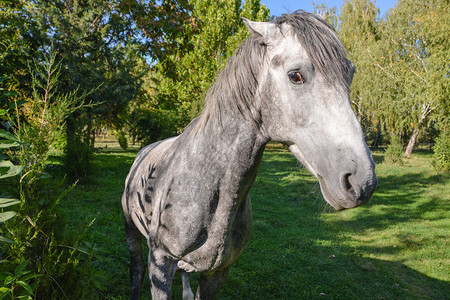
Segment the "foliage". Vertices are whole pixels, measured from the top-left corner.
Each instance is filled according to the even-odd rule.
[[[27,299],[31,300],[35,290],[36,284],[29,285],[30,280],[41,276],[37,274],[30,274],[30,271],[26,271],[25,269],[29,261],[25,260],[14,268],[14,272],[6,272],[0,275],[0,280],[1,284],[0,289],[0,299],[4,299],[7,295],[11,299]]]
[[[64,94],[58,93],[58,88],[61,64],[56,63],[56,55],[51,53],[44,63],[37,63],[29,70],[32,74],[32,99],[21,107],[15,107],[15,118],[9,117],[10,123],[14,123],[15,138],[11,133],[1,132],[2,137],[13,137],[17,142],[18,150],[8,154],[24,166],[21,178],[1,185],[3,189],[8,191],[19,199],[16,218],[12,219],[5,223],[2,232],[12,243],[4,244],[4,251],[7,255],[9,263],[0,266],[1,274],[7,274],[15,264],[22,264],[25,260],[29,260],[29,267],[32,273],[41,275],[36,293],[38,298],[59,298],[67,293],[61,287],[78,292],[75,288],[83,275],[76,269],[81,259],[82,252],[77,249],[78,239],[82,236],[80,231],[68,235],[64,228],[64,221],[59,217],[57,207],[59,203],[74,186],[64,187],[62,179],[54,179],[46,172],[50,154],[54,152],[53,146],[65,132],[65,121],[68,116],[85,105],[82,100],[90,94],[86,92],[77,97],[77,91]]]
[[[237,47],[249,34],[240,17],[245,17],[257,21],[266,21],[269,16],[269,11],[256,0],[248,0],[243,3],[239,0],[233,1],[222,1],[189,1],[192,8],[192,15],[198,27],[195,33],[189,37],[189,43],[193,48],[187,52],[183,50],[172,54],[168,59],[176,62],[171,76],[166,75],[165,63],[160,62],[155,65],[152,79],[155,92],[154,96],[155,114],[159,120],[165,123],[169,123],[173,132],[178,133],[195,117],[199,114],[203,106],[204,96],[213,83],[217,75],[224,67],[228,58],[232,55]],[[165,118],[171,122],[164,122]]]
[[[14,198],[10,195],[2,192],[0,195],[0,208],[3,210],[0,213],[0,224],[5,222],[14,217],[17,213],[14,211],[4,211],[4,209],[21,203],[22,202]],[[0,180],[15,176],[21,173],[24,167],[20,166],[13,165],[11,161],[4,159],[7,157],[0,153]],[[19,144],[17,139],[10,133],[0,128],[0,137],[2,138],[0,141],[0,149],[8,148],[17,147]],[[12,243],[13,241],[4,237],[3,235],[0,235],[0,242]]]
[[[389,130],[398,131],[410,137],[405,152],[405,156],[410,156],[418,136],[424,129],[442,118],[442,114],[449,114],[444,109],[449,93],[448,63],[445,52],[450,48],[447,32],[450,28],[450,23],[448,19],[449,7],[447,1],[424,1],[400,0],[395,8],[390,10],[386,17],[386,23],[382,22],[379,28],[383,38],[380,42],[380,53],[371,53],[372,64],[377,68],[378,74],[377,78],[384,78],[384,90],[379,93],[377,109]]]
[[[120,146],[123,150],[127,150],[128,146],[128,142],[124,132],[123,131],[119,131],[117,134],[118,141]]]
[[[447,126],[444,127],[439,136],[436,140],[433,148],[434,152],[433,159],[433,166],[439,170],[450,171],[450,133]]]
[[[7,76],[5,83],[10,92],[19,92],[24,96],[29,96],[31,80],[28,75],[27,70],[28,63],[36,53],[36,48],[31,46],[28,41],[24,38],[24,33],[30,30],[33,26],[34,20],[26,17],[24,11],[28,1],[22,0],[0,1],[0,66],[0,76]],[[0,108],[9,108],[4,98],[0,100]]]
[[[9,151],[20,146],[20,143],[16,137],[12,134],[4,129],[0,128],[0,180],[4,180],[8,178],[16,176],[22,172],[24,166],[19,166],[15,165],[9,160],[7,156],[4,152]],[[14,211],[4,211],[4,209],[21,203],[19,200],[14,198],[10,195],[3,192],[0,195],[0,208],[3,210],[0,213],[0,224],[2,224],[8,220],[14,217],[17,213]],[[9,93],[0,88],[0,99],[8,95],[13,97],[17,93]],[[4,237],[3,235],[0,235],[0,242],[12,243],[13,241]],[[7,113],[8,110],[0,109],[0,119],[3,119]],[[4,77],[0,77],[0,84],[7,78]]]
[[[338,26],[338,21],[337,8],[335,7],[328,7],[324,4],[320,4],[316,3],[313,1],[314,10],[314,14],[316,14],[320,16],[330,25],[336,30]]]
[[[133,21],[133,27],[129,27],[128,30],[135,29],[135,34],[138,33],[142,43],[138,50],[145,55],[149,55],[154,61],[158,61],[163,67],[169,77],[173,75],[173,72],[176,62],[170,57],[176,53],[180,54],[191,50],[192,46],[189,39],[191,35],[196,33],[197,25],[197,20],[195,16],[191,14],[192,8],[190,1],[184,0],[156,1],[155,0],[143,1],[124,0],[114,3],[116,10],[114,16],[118,18]]]
[[[35,284],[30,286],[29,280],[40,276],[36,274],[28,274],[31,272],[25,270],[28,261],[24,260],[14,268],[14,273],[8,272],[4,272],[0,273],[0,299],[4,299],[7,295],[11,299],[33,299],[30,297],[34,294]],[[0,128],[0,156],[0,179],[4,180],[19,175],[25,167],[15,165],[9,160],[7,160],[7,153],[3,153],[4,150],[10,151],[22,145],[14,135],[7,131]],[[10,211],[4,211],[5,208],[22,204],[21,200],[15,199],[10,195],[2,193],[0,196],[0,208],[3,210],[0,213],[0,225],[17,215],[17,212],[9,210]],[[0,92],[0,98],[17,95],[17,93],[5,91],[1,87]],[[14,241],[5,237],[0,234],[0,242],[12,244]],[[4,119],[8,111],[3,109],[0,112],[0,119]],[[3,77],[4,78],[0,78],[0,83],[7,79]],[[3,260],[3,264],[7,263],[7,261]]]
[[[16,134],[22,143],[29,145],[29,147],[21,147],[18,157],[25,167],[27,172],[42,172],[44,168],[53,146],[65,132],[65,121],[69,115],[85,106],[83,100],[90,94],[85,92],[80,96],[77,95],[77,90],[64,94],[57,93],[57,85],[60,78],[61,65],[56,62],[56,54],[53,52],[40,64],[35,63],[34,67],[29,69],[32,76],[32,94],[33,98],[28,104],[24,106],[21,112],[24,117],[24,122],[18,117]]]
[[[450,27],[448,6],[446,1],[424,1],[400,0],[396,6],[388,12],[386,16],[381,17],[374,1],[368,0],[346,0],[342,6],[338,24],[338,32],[356,68],[351,90],[351,100],[357,116],[363,127],[366,138],[373,138],[373,144],[377,144],[387,132],[399,132],[403,138],[410,139],[404,153],[406,157],[410,155],[420,135],[446,118],[448,114],[449,81],[447,54],[449,46],[448,31]],[[324,12],[332,20],[333,11],[322,5],[318,7],[318,12]]]
[[[132,134],[134,141],[140,141],[143,146],[150,144],[150,143],[176,134],[176,132],[170,122],[170,114],[167,110],[163,110],[160,105],[157,110],[156,108],[149,109],[144,109],[142,108],[134,109],[130,117],[130,122],[129,124],[132,129]]]
[[[384,160],[388,163],[398,164],[402,165],[403,163],[403,147],[398,135],[396,134],[391,134],[390,139],[390,143],[387,148],[385,154]]]
[[[96,245],[89,242],[83,242],[84,246],[79,248],[88,256],[85,262],[79,269],[83,276],[79,283],[79,292],[81,292],[80,298],[83,299],[89,298],[93,298],[91,292],[94,289],[101,291],[106,290],[105,286],[107,283],[108,277],[106,272],[98,269],[105,260],[101,254],[104,252],[102,249],[97,247]]]
[[[348,0],[344,2],[341,13],[339,17],[339,36],[348,52],[348,58],[355,64],[355,72],[351,88],[351,93],[350,97],[357,116],[362,126],[367,137],[369,136],[368,132],[378,123],[377,116],[373,109],[379,98],[378,94],[381,88],[380,82],[373,80],[376,71],[370,62],[370,53],[374,52],[378,53],[377,44],[380,38],[379,34],[377,21],[379,12],[373,1],[365,0]]]
[[[72,143],[67,143],[68,175],[73,180],[88,173],[89,159],[93,147],[95,124],[113,124],[139,89],[139,81],[140,71],[135,68],[136,62],[144,59],[138,55],[138,39],[134,38],[132,20],[119,17],[116,1],[88,0],[63,1],[59,0],[30,2],[18,0],[2,3],[6,12],[4,20],[16,25],[15,35],[8,34],[9,41],[19,41],[5,50],[5,59],[10,58],[14,52],[18,67],[31,60],[45,62],[45,54],[50,48],[54,49],[61,66],[58,93],[63,94],[74,92],[79,96],[85,91],[92,91],[88,98],[95,106],[85,107],[83,111],[74,112],[68,119],[73,119],[67,128],[67,134]],[[17,76],[17,71],[5,64],[4,72],[9,75],[13,75],[12,82],[17,83],[17,87],[25,95],[30,95],[32,78],[21,70]],[[14,51],[17,47],[21,51]],[[21,18],[13,17],[15,14]]]
[[[68,117],[66,123],[67,142],[64,151],[65,155],[64,159],[65,171],[70,182],[78,182],[83,183],[87,181],[91,171],[91,167],[90,163],[92,156],[93,145],[94,141],[93,134],[91,131],[92,119],[88,117],[90,114],[82,110]]]

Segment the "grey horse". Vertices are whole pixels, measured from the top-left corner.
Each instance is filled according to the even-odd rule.
[[[193,299],[187,272],[201,272],[196,293],[196,299],[214,299],[234,262],[243,250],[251,235],[252,219],[251,205],[248,195],[257,173],[265,146],[271,140],[285,143],[294,155],[319,181],[324,199],[337,210],[356,207],[368,202],[377,184],[373,159],[365,142],[361,128],[349,102],[349,90],[355,66],[346,58],[346,53],[335,33],[321,18],[303,11],[297,11],[291,14],[285,14],[271,22],[255,22],[243,20],[251,35],[237,50],[206,95],[206,105],[201,115],[190,123],[179,136],[154,143],[142,149],[138,154],[126,179],[122,202],[125,219],[126,242],[130,255],[130,271],[133,299],[139,299],[145,271],[141,236],[146,238],[149,249],[148,265],[152,299],[170,299],[173,276],[178,269],[182,272],[183,299]]]

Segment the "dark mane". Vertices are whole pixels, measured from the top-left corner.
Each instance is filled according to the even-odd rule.
[[[194,132],[203,127],[213,115],[220,124],[220,117],[225,105],[231,105],[242,115],[256,126],[259,127],[261,123],[260,107],[259,103],[254,103],[258,85],[259,73],[263,66],[267,45],[253,35],[246,39],[228,61],[224,69],[218,76],[214,84],[207,93],[205,100],[205,107],[196,124]],[[287,24],[293,27],[296,34],[317,72],[337,87],[342,87],[348,92],[350,82],[349,75],[350,63],[346,58],[346,52],[341,42],[332,28],[320,17],[304,11],[299,10],[291,14],[284,14],[271,22],[278,26],[282,34],[282,24]]]
[[[274,20],[273,23],[277,24],[281,30],[282,24],[287,24],[293,27],[298,38],[315,68],[315,70],[323,76],[330,82],[339,87],[344,87],[347,92],[350,84],[348,76],[350,69],[350,62],[346,57],[346,52],[344,46],[337,36],[333,28],[324,20],[320,17],[302,10],[299,10],[291,14],[284,14]]]

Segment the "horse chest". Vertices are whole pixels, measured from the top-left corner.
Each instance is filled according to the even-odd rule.
[[[238,257],[250,237],[252,221],[250,200],[246,198],[237,205],[230,209],[225,207],[228,205],[221,205],[220,200],[217,208],[215,212],[209,219],[201,223],[197,222],[197,226],[193,229],[191,225],[188,230],[183,230],[183,235],[177,235],[176,239],[180,242],[176,248],[172,242],[170,245],[173,256],[190,267],[183,268],[189,271],[202,271],[218,269],[231,265]],[[166,242],[174,241],[169,238]]]
[[[251,232],[251,209],[250,202],[244,194],[237,199],[226,192],[220,192],[220,184],[216,182],[200,185],[188,177],[182,176],[180,180],[172,179],[172,184],[163,188],[155,188],[156,182],[150,180],[146,190],[146,199],[151,199],[151,212],[146,212],[145,215],[151,215],[151,221],[149,225],[149,243],[156,247],[160,247],[168,250],[174,259],[183,261],[192,265],[192,271],[208,270],[232,263],[240,253],[248,240]],[[211,189],[211,185],[217,188]]]

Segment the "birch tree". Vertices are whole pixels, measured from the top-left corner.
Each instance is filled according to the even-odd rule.
[[[378,42],[380,38],[378,21],[379,11],[375,5],[375,1],[367,0],[346,0],[343,5],[339,19],[339,35],[344,45],[348,52],[348,57],[355,65],[355,72],[350,97],[357,116],[364,129],[366,137],[371,129],[379,124],[378,115],[375,110],[379,101],[379,92],[381,88],[380,83],[375,74],[375,70],[373,66],[370,62],[370,52],[378,53]]]
[[[378,68],[380,76],[385,79],[386,87],[382,105],[384,117],[392,127],[409,137],[404,156],[409,157],[412,152],[420,133],[432,122],[438,122],[448,117],[449,79],[448,66],[448,59],[450,52],[448,33],[450,29],[450,6],[448,0],[400,0],[394,9],[390,10],[387,15],[383,39],[385,44],[383,56],[372,55],[372,64]]]

